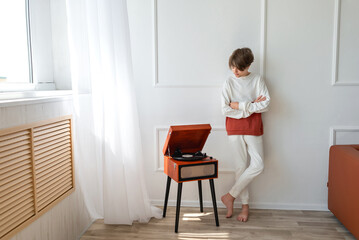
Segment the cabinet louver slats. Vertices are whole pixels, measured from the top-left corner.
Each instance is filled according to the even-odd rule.
[[[73,160],[72,137],[72,121],[71,116],[65,116],[59,118],[12,128],[0,130],[0,239],[8,239],[20,230],[35,220],[57,203],[66,197],[74,191],[74,177]]]

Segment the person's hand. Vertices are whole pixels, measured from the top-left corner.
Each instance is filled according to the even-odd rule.
[[[231,102],[230,105],[231,108],[234,109],[238,110],[239,108],[239,103],[237,102]]]
[[[261,95],[254,101],[254,103],[264,101],[266,100],[266,97]]]

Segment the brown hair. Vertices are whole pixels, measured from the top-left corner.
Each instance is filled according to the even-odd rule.
[[[252,52],[251,49],[247,48],[238,48],[240,49],[236,49],[232,54],[229,59],[229,66],[230,68],[235,67],[241,71],[242,71],[251,65],[251,64],[254,60],[254,57]]]

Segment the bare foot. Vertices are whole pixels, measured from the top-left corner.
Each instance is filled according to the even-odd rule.
[[[224,195],[221,198],[221,199],[223,203],[226,207],[227,209],[227,213],[226,218],[228,218],[232,217],[233,209],[233,203],[235,199],[233,196],[228,193]]]
[[[249,205],[247,204],[243,204],[242,206],[242,210],[238,216],[237,215],[237,220],[241,222],[246,222],[248,220],[249,210]]]

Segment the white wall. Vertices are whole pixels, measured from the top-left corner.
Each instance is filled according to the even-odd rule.
[[[168,127],[173,124],[211,123],[213,129],[204,150],[219,159],[219,178],[215,181],[217,200],[228,191],[233,182],[233,161],[227,143],[223,117],[220,108],[220,89],[228,73],[227,65],[228,57],[235,48],[249,46],[255,51],[255,61],[252,70],[264,75],[272,98],[271,110],[263,115],[265,132],[265,170],[251,185],[251,206],[259,208],[309,209],[327,210],[327,188],[328,154],[330,143],[359,143],[359,121],[357,76],[357,60],[350,55],[351,50],[357,51],[359,41],[351,41],[347,26],[359,19],[351,10],[353,1],[345,0],[292,1],[278,0],[257,0],[253,1],[237,0],[228,1],[212,0],[183,1],[167,0],[130,0],[128,4],[135,78],[146,165],[146,176],[150,197],[155,204],[163,205],[166,176],[162,171],[163,163],[162,149]],[[184,183],[182,201],[183,205],[198,206],[197,184],[193,183]],[[205,205],[211,206],[208,182],[203,185]],[[177,184],[172,183],[169,204],[175,205]],[[338,35],[343,41],[336,43],[336,20],[338,9],[340,21]],[[337,82],[346,82],[346,86],[332,85],[337,74]],[[358,34],[357,28],[351,28],[355,38]],[[345,63],[351,60],[355,62],[349,67]]]

